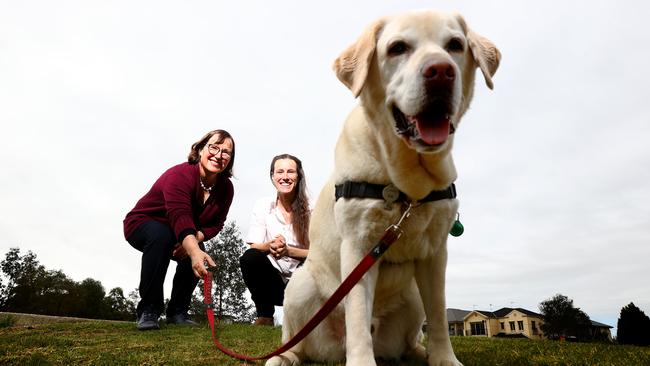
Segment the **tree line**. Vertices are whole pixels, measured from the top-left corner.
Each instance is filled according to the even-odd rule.
[[[121,287],[112,288],[107,294],[101,282],[91,278],[78,282],[71,279],[61,270],[49,270],[39,263],[36,254],[30,251],[22,255],[19,248],[11,248],[0,263],[0,311],[97,319],[120,320],[135,320],[139,295],[136,288],[125,295]],[[216,313],[233,321],[242,322],[251,322],[254,316],[252,303],[245,297],[246,288],[240,272],[238,260],[245,247],[235,221],[226,223],[219,235],[205,243],[206,251],[218,264],[212,291]],[[203,280],[201,279],[194,294],[190,311],[198,320],[205,319],[203,299]]]
[[[580,309],[574,306],[573,301],[564,295],[558,294],[553,297],[542,302],[539,307],[544,323],[540,326],[547,338],[554,339],[567,338],[582,341],[607,341],[607,335],[598,331],[593,327],[589,316]],[[641,346],[650,346],[650,318],[632,302],[621,309],[617,325],[616,341],[620,344],[629,344]]]
[[[19,248],[11,248],[0,264],[3,276],[0,280],[0,307],[1,311],[49,315],[80,317],[95,319],[128,320],[133,319],[138,298],[137,291],[133,291],[126,297],[123,290],[119,287],[110,290],[108,295],[100,282],[91,278],[78,282],[71,279],[61,270],[49,270],[39,263],[35,253],[29,251],[22,256]]]

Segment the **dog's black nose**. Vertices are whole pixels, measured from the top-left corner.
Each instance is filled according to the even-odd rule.
[[[436,87],[447,86],[452,83],[455,79],[456,74],[453,66],[449,63],[445,62],[439,63],[432,63],[425,66],[422,70],[422,74],[424,77],[428,87]]]

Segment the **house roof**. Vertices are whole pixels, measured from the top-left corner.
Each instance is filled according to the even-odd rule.
[[[463,322],[465,316],[470,313],[470,311],[452,308],[448,308],[447,311],[447,318],[448,322]]]
[[[542,315],[526,309],[520,308],[513,308],[505,307],[494,311],[474,310],[474,311],[483,315],[489,318],[499,318],[507,316],[510,313],[515,310],[529,316],[542,317]]]
[[[596,327],[609,328],[613,328],[613,327],[596,321],[592,320],[591,319],[592,326]]]
[[[495,318],[497,317],[495,313],[491,311],[478,310],[474,310],[474,311],[483,315],[489,318]]]
[[[543,317],[539,314],[529,310],[521,308],[511,308],[505,307],[503,308],[498,310],[494,313],[499,317],[503,317],[515,310],[520,312],[526,315],[539,317]]]

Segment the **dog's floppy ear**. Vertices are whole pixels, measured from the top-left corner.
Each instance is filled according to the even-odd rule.
[[[494,44],[486,38],[468,29],[467,36],[468,44],[474,59],[481,71],[484,77],[486,83],[489,88],[493,90],[493,84],[492,77],[496,72],[500,62],[501,54]]]
[[[376,47],[377,36],[385,23],[385,19],[379,19],[366,28],[362,34],[355,43],[348,47],[335,61],[333,67],[339,80],[351,90],[355,97],[358,97],[365,83],[374,54]]]
[[[481,70],[487,85],[490,89],[493,89],[492,77],[495,74],[500,62],[501,54],[494,44],[486,38],[472,31],[467,25],[462,15],[456,13],[455,16],[457,20],[465,32],[470,50],[473,58],[476,63]]]

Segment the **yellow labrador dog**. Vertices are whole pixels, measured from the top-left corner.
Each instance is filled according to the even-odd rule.
[[[404,233],[351,291],[340,305],[307,337],[289,351],[266,362],[266,366],[297,365],[303,360],[325,361],[346,360],[346,365],[355,366],[376,365],[375,357],[390,359],[409,357],[425,359],[428,365],[461,365],[454,355],[448,334],[445,299],[446,241],[458,209],[453,183],[457,177],[451,153],[455,132],[472,99],[476,68],[480,69],[487,85],[492,88],[492,79],[500,60],[500,53],[490,41],[470,30],[460,15],[435,12],[415,12],[377,20],[367,28],[357,41],[341,54],[333,65],[338,77],[361,101],[348,117],[336,147],[334,172],[320,194],[313,212],[310,231],[311,249],[305,264],[293,276],[285,292],[283,336],[285,342],[300,330],[379,239],[387,228],[401,217],[408,201],[415,205],[402,227]],[[427,348],[421,345],[423,323],[426,318]],[[400,191],[386,195],[386,186]]]

